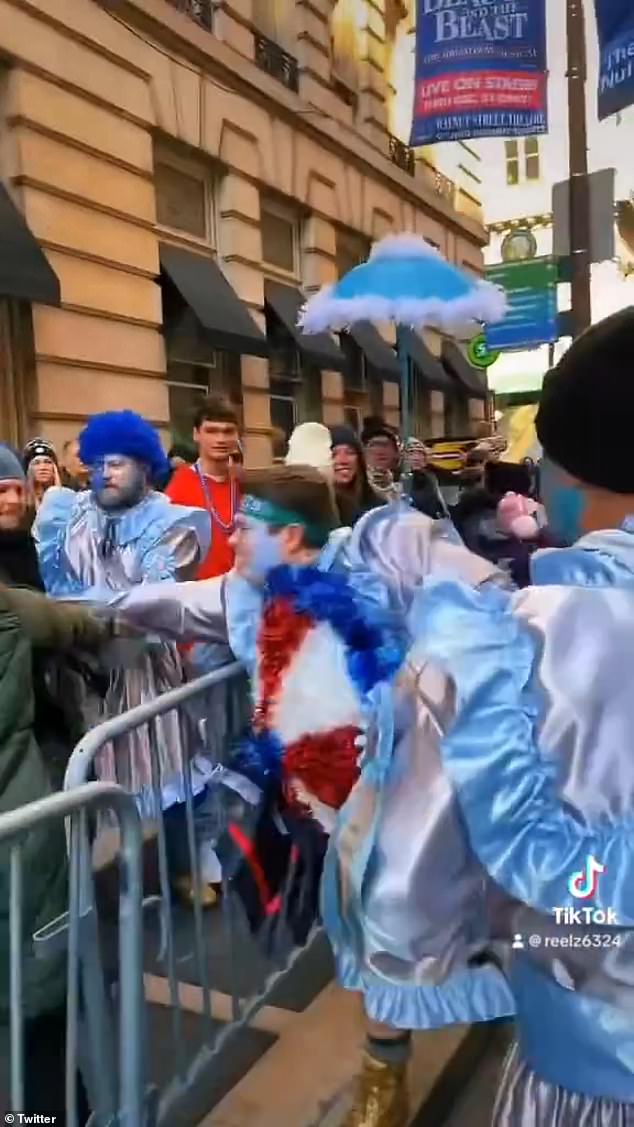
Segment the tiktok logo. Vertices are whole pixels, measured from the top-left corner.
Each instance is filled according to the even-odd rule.
[[[598,887],[598,876],[606,872],[606,866],[597,861],[591,854],[587,856],[585,868],[569,877],[568,890],[573,897],[580,900],[587,900],[595,897]]]

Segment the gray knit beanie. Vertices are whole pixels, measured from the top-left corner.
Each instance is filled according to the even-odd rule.
[[[6,444],[0,443],[0,482],[9,481],[25,481],[25,474],[20,460],[17,454]]]

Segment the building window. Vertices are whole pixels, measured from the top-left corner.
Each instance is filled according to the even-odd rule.
[[[180,160],[176,155],[158,155],[155,161],[154,173],[157,219],[158,224],[171,230],[181,232],[212,245],[214,241],[213,206],[213,187],[210,176],[203,169]]]
[[[292,381],[279,380],[271,379],[270,390],[270,403],[271,421],[273,433],[273,457],[277,460],[283,459],[286,453],[289,439],[292,432],[299,420],[299,413],[295,387]]]
[[[170,426],[173,441],[191,443],[194,416],[198,408],[210,393],[219,393],[230,401],[240,417],[242,411],[242,400],[240,355],[207,349],[205,359],[184,360],[170,355],[170,346],[168,341],[167,378]],[[196,343],[192,341],[190,350],[192,354],[199,350]],[[177,352],[177,357],[187,352],[187,348],[183,348],[183,352]]]
[[[540,179],[541,172],[540,169],[540,161],[539,142],[538,138],[527,138],[524,143],[526,180],[529,181],[536,181]]]
[[[261,222],[262,256],[264,263],[293,276],[298,275],[298,234],[296,218],[282,207],[271,201],[263,200],[261,204]]]
[[[332,71],[336,86],[341,85],[344,91],[355,96],[359,84],[360,47],[359,41],[360,33],[360,26],[357,0],[336,0],[332,13],[330,26],[331,36]]]
[[[505,142],[506,164],[506,178],[508,186],[514,186],[518,185],[520,180],[519,149],[519,142],[514,140]]]
[[[193,419],[197,409],[209,394],[212,387],[216,367],[215,358],[213,363],[205,364],[195,364],[179,361],[168,362],[167,375],[170,424],[173,442],[190,442],[192,438]]]
[[[340,278],[354,268],[367,260],[370,252],[370,242],[362,236],[349,231],[337,230],[336,235],[336,265],[338,277]]]
[[[253,22],[256,29],[269,39],[287,50],[294,51],[296,35],[295,24],[296,17],[294,0],[252,0]]]
[[[344,406],[344,423],[353,430],[357,434],[361,434],[362,418],[361,410],[355,406]]]
[[[505,142],[506,168],[506,178],[508,186],[518,186],[522,181],[522,172],[527,182],[534,182],[539,180],[541,175],[540,161],[539,138],[525,138],[522,144],[516,140]]]

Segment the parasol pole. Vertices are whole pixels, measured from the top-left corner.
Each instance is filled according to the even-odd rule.
[[[411,416],[411,396],[409,355],[405,343],[403,329],[397,325],[396,333],[397,349],[400,371],[401,428],[402,436],[404,445],[410,436]],[[407,459],[404,463],[404,470],[401,477],[402,494],[408,498],[411,491],[412,476]]]

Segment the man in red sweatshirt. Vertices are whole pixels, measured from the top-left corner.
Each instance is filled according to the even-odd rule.
[[[194,465],[185,465],[176,470],[165,492],[173,503],[205,509],[211,517],[211,542],[209,551],[199,567],[196,578],[204,580],[224,575],[233,568],[234,554],[229,542],[234,530],[234,519],[241,503],[237,478],[233,472],[232,457],[239,446],[238,416],[232,406],[220,396],[210,396],[200,407],[193,421],[193,438],[198,451],[198,458]],[[231,653],[226,646],[197,645],[180,647],[188,676],[199,676],[231,660]],[[216,901],[222,870],[209,840],[200,855],[204,886],[203,907],[211,907]],[[218,716],[241,715],[245,688],[241,681],[217,687],[215,691]],[[180,897],[188,905],[194,901],[194,885],[190,875],[185,875],[174,884]],[[198,827],[201,833],[212,833],[214,822],[213,810],[206,817],[203,803],[197,810]],[[222,746],[228,735],[219,721],[215,727],[218,749]],[[176,863],[186,870],[188,863],[185,848],[182,856]],[[222,704],[222,696],[226,697],[226,708]]]
[[[240,501],[238,483],[232,471],[232,456],[239,443],[238,417],[233,407],[220,397],[211,396],[201,405],[194,419],[193,438],[198,450],[198,459],[193,466],[182,466],[176,471],[165,492],[172,502],[205,509],[210,515],[212,527],[211,546],[197,573],[197,579],[207,579],[225,574],[233,566],[233,553],[229,543],[235,517]]]

